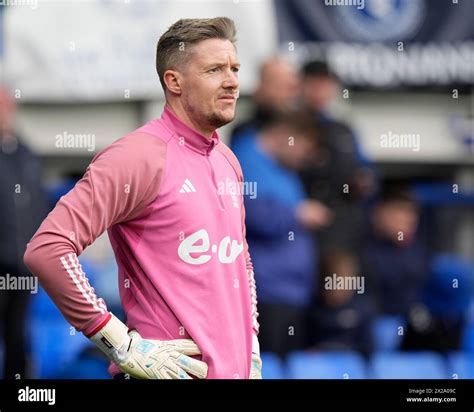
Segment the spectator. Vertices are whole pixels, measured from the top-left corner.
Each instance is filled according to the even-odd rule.
[[[474,270],[471,262],[464,261],[457,256],[440,254],[434,259],[431,265],[430,275],[426,285],[423,289],[420,301],[411,307],[408,316],[406,332],[402,344],[402,350],[432,350],[444,352],[460,350],[464,331],[466,324],[466,319],[473,288]]]
[[[331,114],[331,106],[335,101],[341,89],[341,85],[337,76],[330,69],[326,62],[316,60],[307,62],[302,69],[302,96],[304,105],[314,112],[320,123],[328,128],[330,138],[339,140],[335,142],[327,142],[328,144],[333,143],[334,147],[345,153],[352,158],[352,162],[359,166],[368,166],[370,163],[364,154],[357,139],[355,134],[349,126],[343,122],[334,118]]]
[[[360,243],[362,230],[364,222],[364,206],[363,201],[373,189],[373,174],[368,165],[368,161],[363,155],[353,132],[346,124],[333,118],[329,113],[329,108],[336,98],[340,87],[339,81],[324,62],[313,61],[306,64],[302,70],[302,89],[303,103],[314,115],[320,131],[321,148],[318,157],[314,157],[313,161],[301,174],[307,191],[311,198],[319,200],[333,211],[334,217],[332,224],[322,230],[318,234],[322,260],[335,261],[330,255],[333,251],[337,253],[341,251],[351,252],[356,251]]]
[[[274,352],[284,357],[288,352],[305,347],[307,343],[306,329],[307,317],[307,309],[313,296],[317,259],[315,255],[316,248],[309,230],[326,224],[330,218],[330,212],[320,203],[307,199],[303,187],[296,170],[307,158],[311,158],[315,149],[315,131],[312,117],[301,113],[284,116],[267,123],[258,134],[250,128],[236,143],[234,150],[241,163],[246,182],[255,182],[257,186],[256,196],[246,198],[246,211],[247,237],[252,255],[258,288],[260,321],[261,326],[259,337],[262,350]]]
[[[41,188],[41,170],[39,160],[22,142],[14,130],[14,117],[16,109],[15,100],[6,89],[0,87],[0,276],[20,277],[28,275],[28,271],[23,262],[23,256],[27,243],[38,227],[46,214],[47,209],[45,196]],[[5,348],[4,355],[4,367],[3,374],[4,378],[23,378],[28,377],[26,361],[25,326],[30,290],[0,290],[0,327]]]
[[[418,301],[421,290],[427,278],[429,269],[429,257],[428,252],[420,243],[417,238],[417,230],[419,218],[419,207],[408,189],[402,186],[387,186],[372,209],[370,231],[365,241],[361,252],[362,274],[366,276],[370,284],[369,288],[375,301],[380,314],[399,316],[406,316],[411,307]]]
[[[352,253],[342,251],[333,253],[327,266],[321,268],[320,294],[312,308],[310,316],[310,348],[318,350],[346,350],[357,351],[366,356],[370,355],[372,351],[372,321],[375,313],[373,305],[366,294],[365,285],[365,277],[359,275],[358,261]],[[328,271],[328,267],[337,270],[334,272]]]
[[[258,130],[267,122],[273,118],[289,112],[294,108],[299,90],[299,78],[296,68],[288,62],[279,57],[274,57],[264,62],[261,67],[259,75],[259,82],[257,87],[253,96],[254,110],[250,119],[236,126],[231,135],[231,144],[232,146],[245,131],[250,128]]]

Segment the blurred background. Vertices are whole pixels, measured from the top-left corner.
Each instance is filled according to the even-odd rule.
[[[73,187],[97,152],[161,113],[165,101],[155,70],[155,46],[160,35],[178,18],[229,16],[237,25],[241,88],[236,120],[220,130],[222,140],[230,145],[240,160],[246,182],[247,233],[258,289],[264,378],[474,378],[474,127],[473,110],[474,2],[467,0],[234,0],[200,1],[130,0],[4,1],[0,7],[0,371],[3,378],[108,378],[106,360],[66,322],[41,288],[35,286],[21,260],[26,244],[58,199]],[[106,233],[79,257],[92,285],[114,313],[121,314],[114,258]]]

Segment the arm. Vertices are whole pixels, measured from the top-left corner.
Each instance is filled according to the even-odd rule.
[[[297,224],[296,215],[296,210],[289,206],[283,204],[276,199],[268,197],[261,198],[249,199],[246,202],[246,218],[252,233],[264,237],[271,237],[287,233],[293,230]],[[271,219],[268,219],[268,211],[271,210]]]
[[[156,167],[157,155],[161,155],[164,163],[165,145],[158,139],[153,140],[148,135],[129,135],[113,144],[97,155],[87,169],[83,177],[69,193],[62,197],[53,210],[47,217],[29,243],[24,258],[25,263],[32,273],[38,277],[43,287],[65,317],[77,330],[89,335],[109,320],[110,316],[104,301],[97,297],[78,261],[78,257],[82,252],[88,246],[110,226],[136,217],[157,195],[163,167]],[[156,155],[150,156],[150,152]]]
[[[61,198],[54,209],[44,221],[28,245],[24,258],[25,264],[39,279],[43,287],[65,317],[77,330],[81,331],[124,372],[138,379],[191,379],[190,374],[200,378],[207,377],[207,365],[203,362],[189,357],[201,353],[193,340],[181,339],[163,342],[142,339],[138,331],[129,331],[127,326],[108,311],[104,301],[97,297],[78,261],[78,255],[110,226],[136,218],[157,197],[165,164],[166,144],[156,136],[132,134],[114,143],[95,157],[83,177],[69,193]]]
[[[104,301],[96,296],[80,266],[77,256],[110,226],[136,218],[157,197],[165,165],[166,144],[156,136],[132,134],[114,143],[94,158],[85,175],[69,193],[61,199],[39,228],[29,244],[24,257],[25,263],[36,276],[64,316],[77,330],[81,331],[124,372],[138,379],[191,379],[190,374],[200,378],[207,377],[207,365],[203,362],[190,357],[201,353],[193,340],[183,339],[166,341],[144,340],[137,331],[129,331],[127,326],[112,314],[108,312]]]

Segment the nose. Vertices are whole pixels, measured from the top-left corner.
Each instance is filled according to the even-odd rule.
[[[229,67],[226,71],[226,75],[223,81],[222,87],[225,89],[231,89],[235,91],[239,88],[239,80],[236,72],[235,72],[230,68]]]

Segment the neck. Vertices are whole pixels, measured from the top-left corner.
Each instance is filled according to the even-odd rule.
[[[213,134],[215,129],[206,128],[194,121],[189,115],[180,103],[172,102],[167,101],[166,105],[171,112],[180,120],[187,126],[195,130],[202,135],[208,139],[211,140]]]

